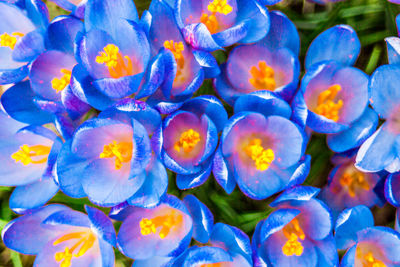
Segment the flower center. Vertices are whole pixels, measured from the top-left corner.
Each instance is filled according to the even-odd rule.
[[[173,211],[168,214],[162,216],[158,216],[152,219],[144,218],[140,221],[139,226],[140,224],[141,234],[144,236],[157,233],[157,229],[160,228],[160,230],[158,236],[162,239],[166,238],[170,232],[171,228],[175,226],[179,229],[183,221],[182,215],[177,213]]]
[[[71,262],[73,257],[80,257],[84,255],[93,245],[96,239],[96,238],[92,233],[84,232],[74,232],[76,233],[71,233],[64,235],[58,239],[53,243],[53,247],[59,244],[73,239],[77,239],[75,244],[70,248],[66,247],[64,251],[55,253],[55,260],[60,263],[60,267],[71,267]],[[77,252],[74,251],[78,249],[80,247]]]
[[[20,162],[24,165],[34,164],[38,164],[47,162],[48,156],[51,150],[51,148],[47,146],[41,145],[39,145],[29,146],[25,144],[21,146],[19,150],[11,155],[11,158],[15,160],[15,162]]]
[[[210,264],[202,264],[198,266],[200,267],[221,267],[222,265],[222,263],[212,263]]]
[[[262,144],[262,140],[257,138],[255,138],[245,147],[245,151],[246,153],[254,162],[257,170],[263,171],[267,170],[275,158],[275,155],[273,150],[268,148],[269,149],[264,149],[261,144]]]
[[[356,255],[358,259],[362,262],[362,266],[365,267],[386,267],[386,265],[381,261],[375,258],[373,253],[371,252],[369,252],[365,254],[363,252],[358,246],[356,250]]]
[[[122,168],[122,163],[131,161],[132,155],[132,143],[128,142],[122,142],[118,143],[115,140],[110,143],[106,145],[104,145],[103,151],[100,155],[99,157],[102,158],[114,158],[115,156],[115,169],[118,170]]]
[[[274,72],[273,68],[267,65],[265,61],[259,61],[258,66],[252,66],[249,71],[252,77],[249,81],[255,88],[261,90],[261,89],[265,89],[270,91],[274,91],[276,87],[276,82],[274,76]]]
[[[183,147],[184,152],[187,153],[191,152],[200,140],[200,134],[196,131],[192,129],[189,129],[181,134],[180,139],[175,143],[174,148],[176,151],[180,152]]]
[[[227,2],[227,0],[215,0],[211,2],[210,1],[208,6],[207,7],[208,11],[212,13],[211,14],[203,13],[200,19],[201,23],[205,24],[211,34],[218,32],[219,28],[219,23],[217,18],[216,15],[218,13],[225,15],[227,15],[232,12],[232,6],[230,6]]]
[[[339,181],[340,185],[348,188],[348,193],[351,197],[355,197],[357,188],[360,188],[368,191],[370,188],[369,182],[365,180],[365,178],[364,174],[358,171],[354,171],[350,172],[345,172],[342,176]]]
[[[178,80],[182,73],[183,67],[184,69],[185,61],[182,53],[184,50],[184,44],[181,42],[175,42],[172,40],[168,40],[170,41],[165,41],[163,45],[165,49],[167,49],[171,51],[174,57],[177,64],[177,72],[175,77],[175,81]]]
[[[339,112],[341,109],[343,105],[343,101],[344,100],[340,99],[336,102],[334,101],[336,97],[338,92],[342,89],[340,85],[336,84],[331,86],[326,90],[324,91],[319,94],[318,99],[317,106],[315,110],[315,113],[323,116],[336,122],[339,120]]]
[[[103,48],[104,52],[102,50],[99,54],[95,59],[98,64],[104,64],[108,67],[109,73],[112,78],[118,78],[126,76],[133,75],[133,67],[131,58],[128,56],[123,56],[119,51],[119,47],[113,44],[109,44]]]
[[[64,75],[60,78],[55,78],[51,80],[52,88],[58,93],[64,90],[66,86],[68,86],[70,82],[72,72],[69,70],[65,69],[61,69],[60,72]]]
[[[10,35],[7,33],[0,35],[0,46],[3,47],[8,47],[12,50],[13,50],[19,38],[23,37],[25,35],[19,32],[14,32]]]
[[[282,229],[284,236],[288,239],[282,248],[282,250],[283,254],[287,256],[291,256],[295,255],[298,256],[302,255],[304,248],[301,243],[300,240],[304,240],[305,239],[305,235],[299,224],[298,220],[295,217],[293,220]]]

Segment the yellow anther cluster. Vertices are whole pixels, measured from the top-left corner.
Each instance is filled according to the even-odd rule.
[[[60,78],[55,78],[51,80],[52,88],[58,93],[65,89],[65,87],[67,87],[69,85],[72,73],[70,70],[66,69],[61,69],[60,72],[64,75]]]
[[[191,152],[200,140],[200,134],[196,131],[192,129],[189,129],[181,134],[180,139],[175,143],[174,148],[175,150],[179,152],[180,152],[182,148],[184,152],[187,153]]]
[[[304,248],[301,243],[300,240],[304,240],[305,239],[305,235],[299,224],[298,220],[295,218],[288,224],[282,229],[284,235],[287,239],[287,241],[282,248],[282,250],[283,254],[287,256],[291,256],[295,255],[298,256],[302,255]]]
[[[264,171],[268,169],[270,165],[274,160],[275,159],[275,155],[272,149],[264,149],[262,146],[262,140],[257,138],[255,138],[245,147],[245,151],[246,153],[254,162],[257,170]]]
[[[23,37],[24,35],[24,34],[17,32],[15,32],[10,35],[7,33],[3,33],[5,34],[0,35],[0,46],[3,47],[8,47],[13,50],[18,40],[17,37]]]
[[[227,0],[215,0],[211,2],[210,1],[208,6],[207,7],[208,11],[212,13],[211,14],[205,13],[203,13],[200,19],[201,23],[205,24],[211,34],[218,32],[219,28],[219,23],[216,15],[217,13],[225,15],[227,15],[232,12],[233,8],[227,2]]]
[[[24,165],[34,164],[38,164],[47,162],[47,159],[51,149],[50,147],[41,145],[27,146],[29,145],[23,144],[25,145],[21,146],[19,150],[11,155],[11,158],[15,160],[15,162],[20,162]]]
[[[217,32],[219,27],[219,24],[217,18],[214,14],[210,14],[204,13],[201,15],[200,22],[202,23],[206,26],[210,33],[213,34]]]
[[[363,267],[386,267],[386,265],[381,261],[375,258],[373,252],[371,252],[371,251],[367,253],[363,252],[361,248],[359,247],[357,247],[356,252],[356,256],[360,262],[361,262]]]
[[[160,239],[163,239],[167,237],[170,232],[171,228],[175,226],[175,227],[179,228],[182,223],[182,215],[178,214],[173,211],[169,214],[161,216],[158,216],[152,219],[144,218],[140,221],[139,226],[140,226],[141,234],[144,236],[156,233],[158,228],[160,228],[159,235]]]
[[[184,44],[181,42],[175,42],[172,40],[168,40],[170,41],[165,41],[163,45],[165,49],[167,49],[171,51],[174,56],[175,59],[179,68],[183,68],[184,64],[184,58],[182,53],[184,50]]]
[[[356,195],[356,190],[359,188],[366,190],[370,190],[370,186],[368,182],[368,181],[365,180],[365,177],[363,173],[358,171],[354,171],[350,173],[345,172],[345,173],[340,177],[339,182],[341,186],[349,188],[348,189],[348,193],[351,197],[355,197]]]
[[[276,87],[276,82],[274,76],[274,72],[273,68],[267,65],[265,61],[259,61],[258,66],[252,66],[249,71],[252,77],[249,81],[255,88],[260,90],[264,89],[265,90],[274,91]]]
[[[339,99],[336,103],[335,99],[338,93],[342,89],[340,85],[336,84],[331,86],[326,90],[324,91],[319,94],[318,99],[317,106],[315,110],[315,113],[323,116],[336,122],[339,120],[339,113],[343,105],[343,100]]]
[[[110,143],[106,145],[104,145],[103,151],[100,155],[99,157],[102,158],[114,158],[115,156],[115,169],[117,170],[121,169],[124,162],[128,162],[131,160],[132,154],[132,143],[126,142],[122,142],[118,143],[115,140]]]
[[[64,235],[58,239],[53,243],[53,247],[59,244],[73,239],[77,239],[76,243],[70,248],[66,247],[64,251],[55,253],[55,260],[60,263],[60,267],[70,267],[72,263],[71,262],[74,256],[75,258],[83,256],[93,245],[96,239],[96,238],[92,233],[82,232],[75,232]],[[80,247],[78,252],[74,253],[74,251]]]
[[[133,67],[131,58],[127,56],[123,56],[119,51],[119,47],[113,44],[109,44],[103,48],[103,49],[95,59],[98,64],[104,64],[108,67],[109,73],[112,78],[118,78],[126,76],[133,75]]]
[[[208,6],[207,7],[208,11],[209,11],[212,13],[220,13],[226,15],[232,12],[232,6],[230,6],[227,2],[227,0],[215,0],[211,2],[210,2]]]

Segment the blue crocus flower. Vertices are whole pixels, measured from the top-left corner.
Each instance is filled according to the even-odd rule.
[[[369,137],[376,128],[378,120],[375,113],[367,108],[369,98],[368,89],[369,77],[357,68],[352,67],[360,52],[360,43],[356,33],[352,28],[346,25],[338,25],[321,33],[311,44],[306,55],[305,66],[307,71],[302,80],[300,89],[293,102],[295,120],[301,125],[309,127],[316,132],[329,134],[328,143],[331,149],[336,152],[342,152],[359,146],[365,139]]]
[[[114,254],[113,247],[116,243],[115,231],[111,221],[105,214],[94,208],[87,206],[85,208],[88,215],[73,210],[65,206],[57,204],[53,204],[31,211],[23,216],[12,221],[5,226],[2,232],[2,238],[5,245],[9,248],[24,254],[36,255],[34,266],[61,266],[65,267],[76,266],[97,266],[110,267],[114,266]]]
[[[111,218],[123,221],[118,233],[117,241],[120,251],[125,255],[139,261],[145,261],[154,257],[161,258],[175,257],[181,254],[189,245],[192,237],[194,221],[188,209],[183,202],[174,196],[170,195],[165,195],[158,206],[148,209],[131,206],[120,207],[111,211]],[[198,209],[197,212],[202,211]]]
[[[331,216],[329,211],[322,201],[315,199],[320,189],[309,187],[304,187],[300,186],[291,188],[280,195],[270,205],[277,208],[268,218],[258,223],[255,230],[252,240],[254,266],[277,266],[281,267],[298,266],[338,266],[338,256],[335,243],[332,232],[333,224]]]
[[[2,124],[2,133],[0,136],[0,157],[2,164],[0,172],[0,186],[16,186],[10,198],[10,208],[19,213],[23,213],[30,209],[36,208],[42,206],[57,193],[59,188],[54,179],[54,168],[57,157],[62,144],[61,139],[54,133],[48,129],[40,126],[26,126],[12,119],[5,114],[1,112],[0,116]]]
[[[288,103],[267,91],[261,91],[242,96],[235,103],[235,115],[230,118],[223,130],[219,147],[214,158],[213,173],[217,181],[228,193],[232,192],[237,182],[242,191],[248,196],[254,199],[264,199],[286,188],[303,182],[308,174],[310,163],[310,156],[303,156],[305,147],[304,133],[296,124],[289,120],[291,109]]]
[[[72,138],[64,144],[57,161],[57,175],[61,190],[71,197],[87,197],[93,202],[102,206],[112,206],[127,201],[131,204],[146,207],[156,205],[166,190],[168,180],[165,168],[152,153],[150,145],[149,133],[144,126],[135,118],[139,117],[143,120],[147,120],[146,128],[150,131],[159,125],[151,125],[161,121],[159,113],[153,110],[145,103],[127,99],[119,103],[114,107],[104,111],[99,117],[88,120],[79,126],[74,133]]]
[[[376,191],[380,187],[381,176],[377,173],[366,173],[359,170],[354,166],[355,160],[355,155],[356,151],[348,155],[335,154],[330,161],[335,165],[329,174],[328,179],[328,184],[323,189],[319,196],[331,209],[335,218],[343,209],[353,207],[357,205],[364,205],[370,207],[374,205],[381,205],[384,201]]]
[[[385,170],[392,173],[400,170],[400,162],[398,148],[398,137],[400,133],[400,128],[397,116],[400,100],[400,95],[398,92],[398,86],[397,82],[400,71],[399,51],[400,43],[398,38],[387,38],[389,62],[392,64],[378,67],[372,75],[369,86],[371,97],[371,105],[378,114],[380,118],[386,120],[373,135],[368,138],[361,146],[357,155],[356,162],[357,168],[369,172],[375,172]]]
[[[271,27],[268,33],[263,39],[256,43],[251,45],[244,45],[235,47],[230,53],[227,62],[221,66],[222,72],[214,81],[214,86],[218,94],[229,104],[233,106],[236,99],[242,95],[256,91],[265,90],[273,92],[290,102],[297,88],[300,71],[300,66],[298,56],[300,45],[300,41],[298,33],[293,23],[282,13],[278,11],[270,12]]]
[[[177,173],[177,186],[181,189],[189,189],[200,185],[204,183],[210,175],[214,158],[215,150],[218,144],[218,134],[223,128],[228,116],[225,110],[219,100],[212,96],[203,96],[194,98],[183,103],[179,109],[164,119],[162,125],[154,135],[152,139],[152,145],[155,152],[167,168]]]
[[[45,50],[44,43],[44,35],[48,22],[48,13],[46,5],[40,1],[27,0],[23,2],[26,10],[21,10],[18,6],[0,2],[0,16],[3,20],[0,24],[0,84],[16,83],[22,80],[28,75],[29,63]]]
[[[146,22],[153,58],[146,74],[146,81],[141,93],[137,98],[141,98],[145,94],[155,94],[151,96],[147,102],[156,107],[162,112],[164,106],[170,103],[182,102],[191,97],[196,90],[200,87],[204,79],[205,71],[202,65],[208,66],[210,72],[219,70],[217,62],[211,54],[206,52],[203,53],[199,52],[187,45],[182,34],[179,29],[174,16],[172,7],[166,2],[162,0],[153,0],[150,5],[149,12],[142,16],[142,21]],[[147,21],[146,16],[151,17]]]
[[[176,235],[178,231],[182,231],[181,224],[168,224],[168,217],[162,216],[157,216],[150,219],[153,222],[155,227],[150,234],[146,234],[141,227],[141,234],[145,236],[139,243],[135,244],[137,240],[130,240],[135,230],[141,224],[137,222],[144,218],[148,219],[150,217],[144,217],[142,210],[149,214],[160,215],[161,206],[165,210],[165,205],[170,205],[171,209],[168,210],[175,214],[179,210],[184,211],[185,214],[190,214],[192,222],[192,238],[198,242],[203,243],[209,242],[214,226],[214,219],[210,210],[193,195],[189,195],[185,196],[182,202],[172,196],[167,195],[155,209],[149,209],[145,210],[130,206],[124,203],[113,208],[110,213],[110,217],[117,220],[122,220],[126,228],[123,228],[124,232],[120,232],[118,237],[121,241],[121,244],[124,248],[124,254],[135,259],[133,267],[158,266],[182,266],[181,262],[185,254],[190,248],[186,250],[190,236],[186,236],[182,239],[182,234],[177,238],[171,237],[169,240],[172,244],[171,250],[180,243],[179,247],[172,252],[158,251],[156,241],[149,241],[152,236],[146,237],[148,235],[153,235],[153,239],[160,237],[158,242],[162,247],[168,236],[162,238],[161,234],[168,230],[164,228],[171,227],[167,235]],[[142,253],[140,246],[147,243],[146,247],[148,251]],[[140,211],[141,218],[129,219]]]
[[[133,1],[127,0],[120,0],[116,1],[108,0],[101,1],[93,0],[89,0],[86,4],[85,10],[84,23],[85,34],[76,40],[77,44],[76,56],[79,64],[75,66],[72,72],[72,90],[80,99],[97,109],[103,110],[111,106],[120,99],[127,97],[138,92],[141,83],[150,58],[150,49],[146,34],[139,24],[138,15],[135,7]]]
[[[386,179],[385,184],[384,191],[386,200],[391,204],[396,207],[400,207],[400,173],[396,172],[398,173],[393,173],[388,175]]]
[[[46,44],[47,50],[36,58],[31,65],[29,76],[32,89],[42,101],[46,101],[58,103],[62,103],[63,105],[58,112],[68,111],[70,118],[75,119],[87,111],[91,107],[73,94],[70,84],[72,70],[77,63],[74,56],[74,45],[76,36],[83,31],[83,24],[80,20],[73,17],[65,16],[59,16],[52,21],[47,28],[46,37]]]
[[[192,0],[176,0],[175,5],[176,9],[175,14],[178,24],[181,29],[187,43],[196,49],[207,51],[211,51],[215,50],[238,43],[251,43],[256,42],[263,38],[268,32],[270,23],[267,9],[255,0],[206,0],[202,1]]]
[[[400,266],[400,234],[389,227],[375,226],[371,211],[365,206],[361,205],[343,211],[338,217],[335,228],[335,237],[338,249],[348,249],[341,261],[341,266],[345,267],[362,266]]]

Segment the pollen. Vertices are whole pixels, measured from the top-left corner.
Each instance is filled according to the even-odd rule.
[[[248,156],[253,160],[257,170],[263,171],[267,170],[275,158],[275,155],[272,149],[264,149],[262,146],[262,140],[257,138],[255,138],[245,147],[245,151]]]
[[[293,220],[282,229],[282,231],[287,240],[282,249],[283,254],[287,256],[294,256],[292,255],[300,256],[302,255],[304,248],[301,242],[301,240],[305,240],[305,235],[302,229],[299,224],[298,220],[295,217]]]
[[[122,168],[123,164],[123,163],[128,162],[131,160],[132,156],[132,143],[126,142],[121,142],[119,143],[115,140],[110,143],[106,145],[104,145],[103,152],[98,156],[101,158],[115,158],[115,169],[118,170]]]
[[[211,12],[211,14],[207,13],[206,12],[201,15],[200,21],[207,27],[211,34],[217,33],[219,29],[219,23],[216,14],[218,13],[223,15],[227,15],[232,12],[233,8],[227,2],[227,0],[215,0],[211,2],[210,1],[208,6],[207,7],[208,12]]]
[[[317,106],[315,110],[315,113],[323,116],[336,122],[339,120],[339,113],[343,105],[343,101],[344,100],[340,99],[336,102],[335,103],[335,99],[337,96],[338,92],[342,89],[340,85],[336,84],[331,86],[326,90],[320,93],[318,97]]]
[[[94,244],[96,237],[92,233],[84,232],[76,232],[72,233],[66,234],[56,240],[53,244],[53,247],[61,243],[75,239],[76,243],[71,247],[65,247],[65,251],[55,253],[54,259],[58,262],[60,262],[60,267],[70,267],[72,263],[72,259],[83,256]]]
[[[172,228],[175,227],[178,229],[180,228],[183,221],[182,215],[179,214],[172,210],[169,214],[152,218],[153,219],[143,218],[139,223],[141,235],[145,236],[155,234],[159,231],[158,234],[159,238],[162,239],[166,238],[169,235]]]
[[[47,162],[48,156],[50,152],[51,148],[47,146],[41,145],[39,145],[29,146],[25,144],[20,147],[20,149],[11,155],[11,158],[15,160],[15,162],[20,162],[24,165],[34,164],[38,164]]]
[[[261,90],[265,90],[274,91],[276,88],[275,74],[273,68],[267,65],[265,61],[259,61],[258,66],[252,66],[250,69],[251,78],[249,80],[250,84],[252,84],[256,89]]]
[[[198,132],[192,129],[189,129],[181,134],[180,139],[175,143],[174,148],[177,152],[180,152],[182,148],[184,152],[187,153],[191,152],[197,144],[201,140],[200,135]]]
[[[366,253],[364,254],[362,250],[358,247],[357,247],[356,251],[356,255],[359,260],[362,264],[363,267],[384,267],[388,266],[386,265],[381,261],[375,258],[373,253],[371,252]]]
[[[60,78],[55,78],[51,80],[52,88],[58,93],[62,91],[69,85],[72,73],[70,70],[65,69],[61,69],[60,72],[64,75]]]
[[[163,45],[165,49],[167,49],[171,51],[176,61],[179,68],[183,68],[184,64],[184,58],[182,53],[184,50],[184,46],[182,42],[175,42],[172,40],[168,40],[170,41],[165,41]]]
[[[227,15],[232,12],[232,6],[230,6],[227,2],[227,0],[215,0],[211,2],[210,2],[208,6],[207,7],[208,11],[209,11],[212,13],[220,13],[224,15]]]
[[[340,185],[343,187],[347,187],[349,196],[354,198],[356,195],[356,190],[360,188],[367,191],[370,190],[370,186],[363,173],[358,171],[354,171],[352,172],[345,172],[341,177],[339,180]]]
[[[118,78],[126,76],[133,75],[134,74],[133,69],[132,59],[128,56],[123,56],[116,45],[112,44],[109,44],[103,48],[104,51],[99,52],[99,55],[95,59],[98,64],[103,64],[108,67],[109,73],[112,78]]]
[[[24,36],[24,34],[17,32],[15,32],[10,35],[7,33],[0,35],[0,47],[8,47],[13,50],[18,40],[18,38],[20,38]]]

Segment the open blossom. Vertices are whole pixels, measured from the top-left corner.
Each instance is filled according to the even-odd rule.
[[[352,67],[360,52],[360,44],[356,32],[348,25],[338,25],[325,31],[315,38],[308,50],[305,61],[306,73],[302,79],[301,86],[292,104],[295,115],[295,121],[302,125],[307,126],[316,132],[328,134],[328,141],[331,149],[337,152],[342,152],[359,146],[364,140],[370,136],[377,126],[377,117],[367,108],[369,99],[368,86],[369,79],[367,75],[357,68]]]
[[[36,255],[34,266],[59,266],[63,267],[78,266],[96,266],[110,267],[114,266],[114,254],[113,247],[116,243],[115,231],[110,219],[100,211],[92,207],[86,206],[87,215],[62,205],[52,204],[35,210],[27,214],[8,223],[3,229],[2,234],[2,238],[6,246],[21,253],[32,255]]]
[[[326,206],[321,201],[314,198],[319,191],[317,188],[300,186],[291,188],[284,192],[269,205],[278,208],[268,216],[268,218],[258,223],[252,239],[254,266],[338,266],[338,257],[334,238],[332,232],[333,225],[330,213]]]
[[[59,188],[54,179],[54,167],[62,142],[60,138],[50,130],[40,126],[26,126],[4,115],[4,113],[0,113],[3,127],[8,127],[3,129],[3,133],[0,137],[0,157],[2,164],[0,172],[0,186],[17,186],[10,197],[10,208],[19,213],[23,213],[28,210],[42,206],[58,192]]]
[[[283,98],[287,101],[291,100],[297,89],[298,79],[300,72],[300,66],[298,56],[300,45],[300,40],[295,26],[283,13],[276,11],[270,12],[271,27],[269,32],[264,38],[253,44],[237,46],[230,52],[227,62],[221,65],[222,72],[214,81],[214,86],[218,94],[228,103],[233,106],[236,99],[242,95],[253,92],[267,90]]]
[[[28,75],[29,68],[29,63],[36,58],[39,54],[43,52],[45,48],[44,46],[45,32],[48,22],[48,13],[46,5],[40,1],[27,0],[25,3],[26,10],[22,10],[18,6],[0,2],[0,16],[3,22],[0,25],[0,55],[1,59],[0,66],[0,84],[16,83],[22,80]]]
[[[180,109],[171,114],[165,118],[162,125],[152,138],[152,142],[153,148],[158,156],[167,168],[177,173],[177,186],[181,189],[186,189],[195,187],[200,185],[206,181],[210,175],[216,148],[218,144],[218,134],[227,120],[227,115],[225,110],[219,100],[211,96],[202,96],[184,102]]]
[[[346,156],[338,154],[332,157],[332,161],[335,166],[328,175],[328,184],[323,188],[319,197],[331,208],[334,217],[340,213],[343,209],[353,207],[357,205],[364,205],[370,207],[383,204],[386,200],[382,200],[380,195],[377,190],[383,177],[377,173],[366,173],[359,170],[354,166],[355,160],[355,153],[353,152],[351,156]]]
[[[118,106],[104,115],[88,120],[75,130],[72,138],[64,144],[57,162],[57,176],[62,190],[68,195],[74,197],[81,197],[88,196],[91,201],[103,206],[111,206],[119,204],[125,201],[142,206],[154,205],[158,203],[161,196],[165,193],[167,185],[167,175],[164,167],[152,154],[150,144],[149,133],[143,125],[132,117],[127,110],[130,108],[134,114],[135,105],[129,102],[121,104],[120,108],[125,109],[126,113],[118,111]],[[159,113],[149,116],[156,123]],[[140,114],[145,114],[147,109]]]
[[[289,120],[291,110],[288,104],[283,100],[266,91],[241,96],[235,103],[235,115],[229,119],[222,133],[220,145],[214,159],[213,172],[217,181],[228,193],[232,192],[236,184],[248,196],[255,199],[263,199],[288,187],[303,182],[308,173],[310,160],[308,156],[303,157],[304,151],[304,134],[296,124]]]

